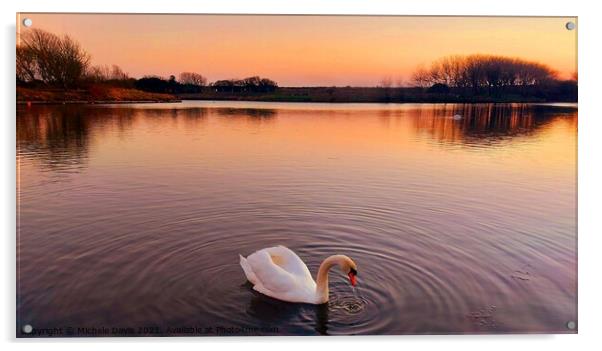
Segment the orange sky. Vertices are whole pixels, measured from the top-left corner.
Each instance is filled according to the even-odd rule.
[[[94,64],[117,64],[134,77],[152,74],[166,76],[186,71],[194,71],[204,74],[210,81],[259,75],[274,79],[281,86],[375,86],[385,77],[408,82],[416,67],[450,54],[494,54],[520,57],[545,63],[560,72],[562,77],[570,77],[577,69],[577,31],[567,31],[563,25],[574,18],[480,17],[389,17],[347,16],[258,16],[203,15],[29,14],[21,13],[17,23],[26,17],[33,20],[33,28],[40,28],[56,33],[65,33],[78,40],[91,55]],[[20,25],[18,31],[29,30]]]

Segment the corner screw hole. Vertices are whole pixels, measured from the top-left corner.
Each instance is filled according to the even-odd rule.
[[[23,326],[22,331],[27,334],[29,334],[33,331],[33,327],[31,325],[27,324]]]
[[[575,23],[573,22],[567,22],[565,26],[567,30],[571,30],[575,29]]]

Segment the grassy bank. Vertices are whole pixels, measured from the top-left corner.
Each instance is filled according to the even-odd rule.
[[[427,89],[417,88],[389,88],[367,87],[281,87],[272,92],[267,93],[255,92],[219,92],[207,86],[201,93],[189,94],[176,94],[180,98],[186,100],[224,100],[293,102],[365,103],[369,102],[380,103],[396,102],[403,103],[440,103],[444,102],[455,103],[510,102],[576,102],[576,94],[562,94],[542,93],[528,90],[524,91],[514,90],[499,94],[473,94],[455,91],[444,93],[431,92]]]
[[[86,88],[65,90],[61,89],[37,88],[17,87],[17,103],[23,104],[28,103],[36,104],[43,103],[109,103],[142,102],[172,102],[181,101],[176,97],[169,94],[154,93],[146,92],[134,89],[97,85]]]

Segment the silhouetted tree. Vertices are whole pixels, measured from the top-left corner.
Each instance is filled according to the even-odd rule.
[[[271,92],[277,89],[278,86],[276,82],[272,80],[266,78],[262,78],[259,82],[259,84],[258,89],[263,92]]]
[[[97,82],[106,82],[113,83],[121,81],[126,81],[130,80],[129,74],[125,72],[117,65],[113,64],[110,68],[108,65],[94,66],[90,67],[86,73],[86,79],[90,81]]]
[[[556,80],[556,72],[545,65],[540,63],[527,61],[522,59],[491,55],[470,55],[468,56],[447,56],[433,62],[429,68],[420,67],[414,72],[413,79],[418,86],[425,87],[440,84],[450,87],[470,89],[475,95],[485,89],[489,94],[502,91],[506,87],[517,87],[540,86]]]
[[[253,76],[241,80],[237,79],[223,80],[218,80],[210,85],[218,92],[271,92],[277,89],[278,85],[275,81],[257,76]]]
[[[146,76],[137,80],[135,83],[135,87],[141,90],[151,92],[164,93],[168,92],[170,87],[170,83],[166,80],[159,77],[153,76]]]
[[[182,72],[179,77],[179,80],[181,84],[195,85],[196,86],[203,87],[207,85],[207,79],[202,75],[197,73],[189,72]]]
[[[17,50],[17,75],[18,79],[28,82],[38,80],[50,85],[54,85],[66,88],[75,86],[80,82],[84,76],[89,65],[90,59],[89,54],[82,49],[80,44],[66,35],[61,37],[46,31],[38,29],[30,29],[21,35],[19,46]]]

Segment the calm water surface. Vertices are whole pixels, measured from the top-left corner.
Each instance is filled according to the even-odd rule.
[[[569,105],[452,105],[302,104],[226,102],[185,102],[180,104],[92,106],[48,106],[18,107],[17,128],[18,198],[18,326],[50,327],[128,328],[151,327],[147,333],[186,335],[193,326],[206,335],[472,333],[507,332],[569,332],[565,323],[576,320],[576,171],[577,107]],[[253,292],[238,264],[238,257],[278,243],[297,251],[314,275],[322,259],[334,253],[347,254],[358,263],[358,285],[354,290],[339,271],[332,271],[329,305],[316,306],[279,302]]]

